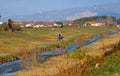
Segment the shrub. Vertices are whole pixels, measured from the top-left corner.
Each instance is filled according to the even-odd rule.
[[[84,50],[76,49],[78,50],[76,50],[70,54],[69,54],[66,56],[75,59],[71,62],[67,62],[66,64],[58,66],[58,70],[59,70],[58,74],[54,76],[87,76],[87,73],[89,69],[89,64],[88,66],[89,61],[88,60],[89,56],[87,55],[86,54]]]
[[[87,64],[82,64],[84,65],[78,64],[80,63],[76,61],[71,63],[67,62],[66,64],[58,66],[58,70],[59,70],[58,74],[54,75],[57,76],[87,76],[87,72],[88,68]]]
[[[30,51],[30,49],[26,48],[21,49],[20,56],[21,61],[22,59],[21,66],[22,68],[26,67],[24,68],[34,66],[38,64],[40,58],[39,53],[40,51],[38,47],[37,47],[35,48]]]
[[[120,51],[120,40],[117,46]]]
[[[101,66],[95,71],[94,70],[93,74],[90,75],[93,76],[110,76],[115,73],[116,73],[120,74],[120,63],[119,65],[120,59],[119,60],[120,56],[120,53],[118,52],[119,53],[114,53],[110,55],[105,58],[103,58],[103,62],[105,62],[105,64]]]
[[[78,49],[73,52],[74,53],[69,54],[69,57],[76,59],[82,60],[80,59],[86,59],[90,57],[91,56],[86,55],[85,51],[86,52],[87,51]]]
[[[16,26],[12,27],[11,31],[12,29],[12,32],[16,31],[20,31],[22,28],[19,26]]]
[[[19,26],[15,26],[15,30],[17,31],[21,31],[19,30],[23,29]]]
[[[8,26],[6,24],[2,24],[1,26],[0,24],[0,31],[4,31],[2,30],[7,31],[8,31]]]

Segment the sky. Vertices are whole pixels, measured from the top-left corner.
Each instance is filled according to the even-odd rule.
[[[0,0],[0,11],[1,15],[5,16],[9,16],[22,15],[30,14],[39,13],[45,11],[53,10],[57,10],[69,8],[79,7],[88,6],[101,5],[103,4],[116,2],[120,2],[120,0]]]

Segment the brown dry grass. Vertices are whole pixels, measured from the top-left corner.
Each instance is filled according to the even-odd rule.
[[[34,49],[34,51],[29,52],[31,51],[26,51],[29,49],[26,50],[25,48],[20,54],[20,60],[22,60],[21,65],[20,66],[24,68],[25,67],[29,67],[36,66],[38,63],[40,57],[39,56],[37,53],[39,52],[38,49],[39,48]]]
[[[57,28],[54,30],[49,29],[51,28],[44,28],[40,29],[30,29],[22,31],[10,32],[1,31],[0,34],[0,56],[5,56],[12,55],[16,53],[19,53],[21,48],[24,48],[26,46],[29,48],[34,49],[32,48],[36,47],[36,45],[40,47],[40,48],[45,47],[49,47],[49,46],[57,43],[56,39],[57,37],[57,33],[59,32],[63,32],[63,33],[61,33],[65,36],[64,40],[68,41],[74,38],[79,35],[78,32],[79,31],[80,33],[80,30],[77,31],[72,29],[73,28],[62,28],[64,29]],[[64,32],[63,31],[66,31]],[[71,35],[68,35],[69,34]]]
[[[106,54],[106,51],[112,50],[114,46],[112,45],[115,45],[118,41],[119,43],[120,35],[119,37],[120,34],[116,34],[118,35],[111,36],[98,41],[88,46],[87,46],[80,48],[86,50],[87,49],[88,50],[87,54],[91,56],[97,58],[95,57],[100,57],[104,55],[105,52]],[[60,66],[63,67],[58,70],[60,71],[59,74],[55,75],[58,76],[87,76],[87,70],[90,68],[88,67],[89,65],[88,66],[86,62],[85,65],[78,65],[76,61],[75,64],[73,62],[71,66],[66,66],[68,65],[64,66]],[[119,76],[119,74],[113,74],[113,76]],[[105,63],[98,62],[103,65]],[[96,65],[95,66],[96,68]]]
[[[86,50],[88,55],[95,57],[98,56],[102,56],[105,52],[106,51],[112,50],[115,44],[119,42],[120,38],[120,33],[112,36],[110,36],[108,37],[100,40],[88,46],[87,46],[80,48]],[[88,51],[87,52],[87,50],[88,50]]]
[[[71,63],[71,59],[66,58],[65,54],[64,56],[54,57],[50,59],[44,63],[42,64],[38,64],[37,66],[33,66],[30,68],[28,69],[30,70],[25,70],[21,72],[20,72],[14,76],[52,76],[58,73],[58,66],[65,64],[65,63],[70,61]]]
[[[86,71],[87,69],[85,68],[88,68],[87,65],[85,65],[81,67],[81,65],[78,65],[76,61],[74,63],[74,60],[69,59],[64,55],[65,56],[54,57],[49,60],[43,64],[40,64],[36,67],[31,67],[31,69],[22,71],[23,72],[20,72],[14,76],[52,76],[56,75],[61,76],[59,75],[64,76],[86,76]],[[89,55],[93,57],[101,56],[105,53],[104,52],[112,49],[112,46],[118,42],[120,38],[120,32],[119,34],[108,37],[98,41],[88,46],[83,47],[80,49],[87,50],[88,50],[87,53]]]

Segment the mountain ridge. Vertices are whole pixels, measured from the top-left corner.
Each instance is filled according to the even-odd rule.
[[[7,17],[10,18],[15,21],[70,21],[84,17],[97,16],[114,16],[118,18],[120,18],[120,9],[119,5],[120,3],[109,3],[107,4],[95,6],[94,4],[94,6],[86,7],[78,7],[65,9],[59,10],[47,11],[33,14],[27,15],[22,15]]]

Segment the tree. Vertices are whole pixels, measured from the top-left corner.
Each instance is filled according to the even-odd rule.
[[[117,23],[119,26],[120,22],[120,18],[118,20],[117,18]]]
[[[113,16],[108,16],[105,21],[106,25],[112,25],[116,24],[116,18]]]
[[[86,22],[93,21],[99,21],[104,22],[102,21],[106,20],[107,16],[94,16],[92,17],[85,17],[78,19],[74,20],[73,23],[73,24],[77,24],[82,25]]]
[[[63,23],[61,22],[56,22],[56,24],[63,25]]]
[[[59,25],[60,25],[61,28],[65,26],[64,25],[62,22],[54,22]]]
[[[9,30],[13,31],[12,30],[12,22],[14,22],[10,19],[8,19],[8,26]]]

